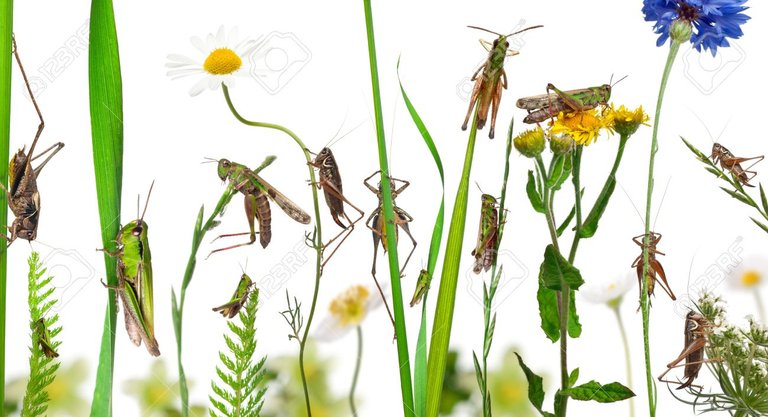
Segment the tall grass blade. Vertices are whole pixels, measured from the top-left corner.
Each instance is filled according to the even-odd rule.
[[[0,54],[0,183],[7,186],[8,180],[8,166],[5,162],[9,160],[9,146],[11,105],[11,79],[12,53]],[[5,346],[6,290],[7,258],[6,254],[7,246],[5,239],[0,239],[0,346]],[[11,45],[13,14],[13,0],[0,0],[0,50],[11,51]],[[4,406],[5,402],[5,356],[4,351],[0,355],[0,412]],[[6,231],[8,208],[5,193],[0,193],[0,230]]]

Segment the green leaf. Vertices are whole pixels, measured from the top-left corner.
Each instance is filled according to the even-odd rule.
[[[547,337],[553,342],[558,341],[560,336],[560,324],[558,312],[557,293],[556,291],[548,289],[544,286],[543,281],[539,278],[539,286],[537,292],[537,299],[539,307],[539,312],[541,320],[541,327]]]
[[[433,158],[441,180],[441,194],[440,205],[433,229],[428,255],[427,270],[430,277],[434,276],[435,268],[441,245],[444,223],[444,176],[443,167],[440,155],[429,132],[405,91],[400,79],[399,70],[400,61],[398,57],[397,70],[398,80],[403,100],[414,123],[421,134],[424,141]],[[426,410],[426,400],[428,383],[427,374],[427,344],[426,339],[427,329],[427,297],[429,290],[428,287],[423,297],[421,318],[414,363],[414,400],[416,417],[424,417]]]
[[[569,337],[576,338],[580,337],[582,331],[582,327],[579,321],[579,317],[577,313],[575,291],[571,290],[570,300],[569,304],[568,331]]]
[[[95,178],[103,247],[113,249],[119,226],[121,198],[123,154],[123,121],[122,86],[115,19],[111,0],[92,0],[90,20],[89,51],[88,55],[90,112]],[[108,297],[93,399],[91,406],[91,417],[108,417],[112,415],[112,394],[115,334],[119,331],[116,327],[116,301],[114,291],[105,291]],[[105,253],[104,259],[108,285],[117,285],[116,270],[116,260]]]
[[[579,376],[579,368],[574,368],[576,369],[573,369],[569,377],[569,381],[568,385],[569,387],[573,387],[577,381]]]
[[[756,224],[764,231],[768,233],[768,226],[763,223],[759,221],[754,218],[750,217],[751,220]]]
[[[685,144],[697,157],[699,159],[703,161],[708,160],[708,157],[699,150],[694,146],[688,142],[685,138],[681,137],[681,139]]]
[[[765,213],[768,213],[768,199],[766,196],[766,194],[762,185],[760,182],[759,187],[760,193],[762,206]]]
[[[728,189],[724,187],[720,187],[722,190],[735,199],[747,205],[754,207],[754,204],[746,197],[742,194],[740,192]]]
[[[528,382],[528,398],[532,405],[545,417],[554,417],[554,414],[542,410],[543,402],[545,395],[543,388],[543,379],[534,373],[526,366],[521,357],[516,351],[515,354],[519,360],[519,364],[525,375]]]
[[[564,156],[563,161],[563,166],[562,171],[557,180],[553,184],[551,188],[554,190],[559,190],[562,186],[567,180],[569,178],[573,168],[572,159]]]
[[[556,250],[551,243],[545,249],[544,260],[541,266],[539,275],[540,279],[548,289],[560,291],[564,282],[566,284],[576,291],[584,282],[577,268],[572,265]]]
[[[563,391],[563,394],[568,396],[575,400],[584,401],[594,401],[602,403],[610,403],[625,400],[635,396],[635,394],[628,388],[617,382],[613,382],[604,386],[594,380],[587,383]]]
[[[567,158],[560,154],[554,156],[551,162],[550,174],[546,181],[546,189],[553,189],[560,180],[564,175],[565,160],[571,158]]]
[[[0,50],[7,52],[0,54],[0,184],[8,185],[8,166],[9,156],[11,113],[11,79],[13,60],[11,52],[12,46],[11,40],[13,29],[13,0],[0,0]],[[7,239],[0,239],[0,319],[0,346],[6,347],[6,323],[7,307],[6,302],[7,280]],[[8,207],[7,196],[5,192],[0,192],[0,228],[4,233],[7,229]],[[0,354],[0,406],[5,407],[5,382],[6,378],[5,367],[6,354]]]
[[[575,215],[575,204],[571,209],[571,210],[567,216],[563,221],[556,231],[558,237],[560,237],[565,230],[566,230],[570,223],[573,219]]]
[[[616,183],[616,178],[611,176],[607,180],[596,201],[590,212],[584,221],[579,231],[579,236],[582,238],[590,238],[596,233],[599,221],[606,209],[609,201],[615,189]]]
[[[526,187],[526,191],[530,202],[533,208],[537,212],[542,213],[546,212],[541,195],[537,190],[536,183],[533,173],[530,169],[528,172],[528,179]]]

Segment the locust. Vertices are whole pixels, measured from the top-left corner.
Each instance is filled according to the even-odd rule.
[[[9,163],[9,187],[0,184],[7,197],[9,207],[16,217],[9,228],[10,236],[4,236],[7,240],[9,245],[14,242],[16,238],[20,238],[31,241],[36,239],[41,206],[41,200],[37,184],[37,179],[44,167],[56,153],[65,146],[62,142],[57,143],[35,155],[37,144],[45,125],[41,111],[37,103],[17,50],[15,36],[12,36],[12,52],[18,65],[30,97],[39,119],[39,124],[28,155],[25,151],[26,147],[19,149]],[[47,154],[46,158],[36,167],[32,168],[31,162]]]
[[[678,357],[667,365],[666,371],[658,377],[659,382],[663,382],[679,384],[678,390],[693,386],[692,384],[697,377],[703,363],[710,362],[704,359],[704,350],[708,340],[708,336],[711,326],[707,319],[702,315],[691,310],[686,314],[684,333],[685,344],[683,349]],[[684,375],[685,381],[681,382],[680,381],[664,380],[663,377],[673,369],[684,366]],[[679,364],[684,361],[684,364]]]
[[[656,283],[659,283],[661,287],[669,296],[673,300],[677,300],[667,281],[665,272],[660,262],[656,259],[656,255],[666,255],[662,252],[658,251],[656,247],[662,236],[661,234],[651,231],[648,235],[648,270],[645,278],[646,282],[646,288],[649,299],[650,306],[650,298],[654,293]],[[636,268],[638,281],[640,288],[640,297],[642,297],[643,262],[643,254],[641,253],[634,261],[631,267]],[[646,235],[640,235],[632,238],[633,242],[644,249],[644,239]]]
[[[337,225],[343,229],[340,233],[323,245],[323,251],[337,239],[344,235],[328,257],[326,257],[321,266],[323,268],[352,232],[356,223],[360,221],[364,216],[364,212],[354,205],[344,196],[342,181],[339,170],[338,164],[330,148],[324,147],[309,164],[313,167],[318,169],[319,176],[319,180],[315,185],[319,188],[323,189],[325,200],[330,210],[332,218]],[[344,211],[344,202],[358,212],[359,217],[353,221]],[[340,219],[344,218],[348,224],[346,226]]]
[[[529,124],[539,123],[555,116],[562,112],[580,112],[596,108],[598,105],[606,106],[610,99],[613,86],[609,83],[598,86],[580,89],[564,91],[560,90],[551,83],[548,83],[546,90],[546,94],[522,98],[518,99],[516,103],[517,107],[528,111],[529,114],[522,121]],[[624,77],[616,82],[617,83],[627,77]]]
[[[140,217],[121,227],[115,239],[116,251],[111,251],[106,248],[98,249],[117,259],[117,286],[110,286],[102,282],[106,288],[116,291],[123,304],[126,329],[130,339],[136,346],[140,346],[143,341],[147,350],[153,356],[161,355],[155,338],[154,323],[153,278],[151,253],[148,239],[148,226],[144,219],[154,183],[150,187],[145,205]]]
[[[388,249],[384,214],[383,213],[383,193],[381,181],[377,187],[372,186],[369,182],[374,176],[382,172],[378,170],[362,181],[365,186],[378,197],[378,203],[377,207],[371,214],[366,221],[366,225],[372,232],[374,251],[371,272],[380,294],[383,300],[394,326],[394,320],[381,287],[376,277],[376,263],[378,247],[380,243],[385,253]],[[391,192],[393,205],[395,241],[398,241],[398,227],[402,229],[408,236],[412,243],[412,248],[399,272],[401,276],[416,248],[417,244],[409,229],[409,224],[414,218],[404,210],[396,206],[394,201],[398,195],[404,191],[410,184],[410,182],[391,177],[389,177],[392,187]],[[396,182],[402,183],[398,189]]]
[[[739,157],[735,157],[729,150],[719,143],[714,143],[710,157],[715,164],[719,162],[722,169],[730,171],[743,186],[755,187],[748,182],[757,175],[756,171],[749,170],[756,164],[764,159],[764,155],[749,158]],[[752,160],[756,161],[745,169],[740,164]]]
[[[34,325],[34,331],[37,338],[37,341],[44,355],[49,358],[55,358],[59,357],[59,355],[52,346],[51,340],[50,333],[46,326],[44,318],[40,318]]]
[[[232,187],[244,195],[244,204],[250,232],[220,235],[216,239],[227,237],[249,235],[250,239],[246,242],[213,250],[209,255],[218,252],[252,244],[256,241],[256,235],[254,219],[258,220],[260,243],[264,249],[271,241],[271,211],[268,198],[275,202],[289,217],[302,224],[309,224],[311,220],[310,216],[293,202],[253,171],[244,165],[225,159],[219,159],[217,171],[219,178],[223,181],[229,180]]]
[[[481,214],[476,247],[473,249],[471,254],[475,257],[475,263],[473,269],[473,273],[480,274],[483,270],[488,271],[491,267],[497,256],[496,249],[498,238],[499,217],[498,208],[498,203],[495,197],[488,194],[482,194],[481,199]]]
[[[237,287],[230,300],[226,303],[220,306],[213,308],[213,312],[219,312],[224,317],[230,319],[236,316],[245,304],[251,292],[253,285],[251,278],[245,273],[243,273]]]
[[[492,43],[481,38],[480,43],[489,53],[485,62],[475,72],[471,78],[475,83],[470,97],[468,110],[461,130],[466,130],[473,109],[477,104],[477,128],[482,129],[486,123],[489,111],[491,108],[491,123],[489,133],[489,138],[493,139],[495,134],[495,125],[502,93],[502,89],[506,89],[508,85],[505,71],[503,67],[505,58],[519,54],[517,50],[509,49],[509,37],[529,30],[542,27],[542,25],[536,25],[505,35],[475,26],[468,26],[469,28],[481,30],[499,36]]]
[[[431,276],[426,269],[422,269],[417,279],[416,286],[413,297],[410,302],[410,306],[413,307],[421,302],[424,296],[429,289],[430,288]]]

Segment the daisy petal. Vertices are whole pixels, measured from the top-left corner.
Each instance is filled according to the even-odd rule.
[[[171,63],[179,64],[200,65],[196,61],[186,56],[178,54],[169,54],[166,58],[170,61],[168,65]]]
[[[190,89],[189,94],[194,97],[198,95],[203,92],[206,88],[208,84],[208,78],[204,78],[200,80]]]
[[[210,53],[210,49],[206,47],[206,44],[200,37],[194,36],[189,40],[196,49],[197,49],[202,53],[206,55]]]

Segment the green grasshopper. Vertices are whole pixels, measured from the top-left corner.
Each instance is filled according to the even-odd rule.
[[[477,117],[477,128],[482,129],[485,125],[490,108],[492,107],[491,123],[489,138],[494,139],[495,126],[502,90],[507,88],[507,78],[503,67],[505,58],[519,54],[517,50],[509,49],[508,37],[512,36],[531,29],[542,27],[542,25],[529,27],[507,35],[503,35],[486,29],[474,26],[467,27],[480,30],[499,36],[493,43],[481,39],[480,43],[489,53],[486,62],[479,67],[470,79],[475,82],[469,102],[469,107],[461,130],[466,130],[472,111],[476,105],[478,106]]]
[[[476,247],[473,249],[472,254],[475,258],[475,263],[472,271],[477,274],[481,273],[483,270],[488,271],[491,267],[497,255],[496,250],[499,222],[498,203],[495,197],[488,194],[482,194],[481,214]]]
[[[153,275],[152,271],[151,254],[147,236],[148,226],[143,220],[154,183],[150,188],[141,217],[121,227],[115,240],[117,247],[116,251],[112,252],[105,248],[100,250],[113,257],[117,257],[117,273],[118,284],[114,286],[108,286],[102,282],[104,286],[117,292],[123,304],[126,329],[130,339],[136,346],[140,346],[143,341],[148,352],[155,357],[160,355],[154,331]]]
[[[606,106],[610,99],[613,85],[609,83],[599,86],[580,89],[564,91],[560,90],[551,83],[547,84],[547,94],[521,98],[517,100],[516,104],[518,108],[528,110],[529,114],[524,118],[523,122],[528,124],[539,123],[555,116],[562,112],[580,112],[596,108],[599,105]],[[617,83],[627,77],[624,77],[616,82]]]
[[[41,202],[36,180],[43,168],[57,152],[63,148],[64,144],[60,142],[42,151],[38,155],[34,155],[37,143],[45,126],[41,111],[36,101],[19,56],[16,45],[15,37],[12,36],[12,51],[18,64],[28,92],[38,116],[40,122],[28,154],[25,153],[25,148],[19,149],[9,164],[9,186],[7,190],[2,183],[0,187],[6,192],[9,207],[16,217],[9,228],[10,236],[5,236],[9,245],[18,237],[30,241],[35,240],[39,221]],[[43,162],[33,169],[30,163],[40,157],[49,153]]]
[[[302,224],[310,224],[311,218],[308,214],[253,171],[244,165],[224,159],[219,159],[217,172],[219,177],[222,181],[228,180],[235,189],[244,195],[245,209],[249,225],[250,232],[220,235],[218,238],[248,235],[251,239],[247,242],[213,250],[210,254],[239,247],[253,244],[256,238],[254,219],[258,220],[259,226],[260,244],[265,248],[271,240],[271,211],[268,198],[273,200],[289,217]]]
[[[213,312],[219,312],[226,318],[230,319],[237,315],[245,304],[250,294],[253,283],[250,277],[244,272],[241,277],[236,290],[232,296],[229,302],[218,307],[213,308]]]
[[[431,277],[429,273],[426,269],[422,269],[418,277],[414,294],[410,303],[410,306],[413,307],[421,302],[424,296],[430,287]]]
[[[50,333],[46,326],[44,318],[40,318],[34,325],[34,331],[37,337],[38,343],[44,355],[49,358],[56,358],[60,356],[54,349],[51,342],[50,337]]]

